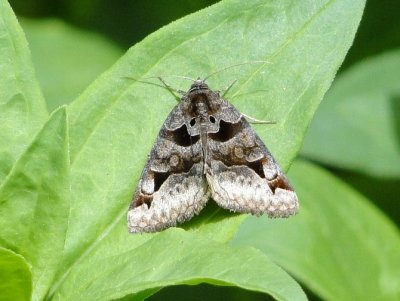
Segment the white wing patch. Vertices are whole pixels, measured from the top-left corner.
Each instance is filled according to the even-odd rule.
[[[287,217],[297,213],[299,205],[296,194],[292,191],[284,189],[278,188],[274,191],[269,187],[268,180],[259,176],[256,172],[246,166],[235,166],[227,167],[222,163],[214,160],[210,169],[206,177],[211,189],[211,195],[218,205],[224,208],[235,212],[248,213],[259,216],[265,213],[270,217]]]
[[[159,190],[153,194],[153,199],[149,208],[145,203],[137,207],[130,209],[128,213],[128,225],[129,231],[133,233],[150,232],[156,232],[188,220],[199,213],[207,203],[209,196],[208,188],[201,171],[203,163],[194,164],[189,173],[175,174],[170,175],[167,179],[161,186]]]

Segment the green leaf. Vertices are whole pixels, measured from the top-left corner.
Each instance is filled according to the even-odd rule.
[[[353,38],[364,6],[364,1],[314,1],[310,3],[277,0],[268,2],[262,1],[225,1],[173,23],[150,36],[134,47],[111,68],[90,86],[70,107],[71,151],[71,211],[65,247],[64,261],[51,292],[56,296],[59,290],[65,291],[62,283],[71,281],[69,274],[78,266],[91,260],[92,252],[99,247],[107,254],[117,245],[119,251],[135,249],[153,236],[129,236],[126,227],[126,213],[148,153],[165,118],[174,105],[175,100],[167,90],[144,82],[148,76],[160,75],[177,88],[188,89],[190,82],[165,77],[169,75],[205,76],[220,68],[251,60],[265,60],[270,63],[243,65],[218,74],[207,81],[213,89],[227,87],[235,78],[240,81],[233,87],[228,98],[242,111],[257,118],[278,121],[277,125],[257,127],[258,131],[283,167],[287,167],[300,147],[302,138],[316,107],[327,89]],[[221,216],[222,210],[216,209],[202,214],[186,227],[201,235],[203,225],[207,225],[205,234],[221,242],[229,240],[244,216],[230,215],[231,223]],[[137,254],[150,261],[155,254],[164,251],[162,247],[145,254]],[[174,282],[160,283],[153,282],[153,286],[157,288]],[[92,281],[96,282],[97,270],[91,270]],[[199,248],[192,248],[192,256],[196,256]],[[132,269],[132,277],[140,277],[139,273]],[[125,77],[139,78],[143,80],[135,81]],[[79,273],[73,279],[80,282]],[[164,245],[170,245],[169,241],[164,241]]]
[[[0,108],[0,183],[2,182],[11,169],[13,164],[30,143],[35,135],[47,118],[47,113],[44,101],[34,74],[29,51],[25,37],[9,5],[6,0],[0,0]]]
[[[108,40],[96,34],[76,29],[59,20],[51,19],[36,21],[28,19],[22,19],[22,26],[24,30],[31,49],[33,62],[36,68],[39,81],[43,90],[49,110],[52,110],[59,106],[70,102],[74,99],[102,72],[111,66],[123,52]]]
[[[53,113],[47,123],[17,162],[8,176],[0,187],[0,244],[25,257],[32,267],[33,281],[33,300],[41,300],[46,293],[53,279],[62,254],[67,226],[69,212],[68,191],[68,169],[69,163],[65,106]]]
[[[27,263],[22,256],[15,253],[10,250],[0,247],[0,301],[7,301],[11,300],[16,301],[26,301],[30,300],[32,288],[31,277],[31,272],[29,267]]]
[[[301,205],[299,215],[286,221],[248,218],[242,226],[232,245],[251,245],[263,251],[286,270],[293,274],[322,298],[328,300],[398,300],[400,293],[400,235],[395,226],[366,199],[329,173],[309,163],[296,161],[289,174],[298,194]]]
[[[400,171],[400,87],[399,83],[400,71],[400,49],[364,61],[355,65],[339,76],[319,108],[315,118],[307,135],[302,153],[309,158],[313,159],[328,165],[357,171],[367,174],[383,177],[400,177]]]
[[[128,236],[121,226],[118,235],[130,244],[131,248],[122,250],[118,245],[114,245],[118,250],[112,250],[108,248],[99,249],[92,253],[90,260],[76,264],[62,287],[57,293],[57,299],[62,300],[112,300],[132,293],[130,300],[142,300],[155,292],[154,288],[159,288],[164,286],[180,284],[196,285],[202,282],[207,282],[215,285],[236,286],[250,290],[267,293],[279,300],[307,300],[300,287],[290,276],[272,262],[260,251],[250,248],[232,248],[199,235],[186,232],[181,229],[170,229],[156,235]],[[106,238],[104,244],[115,243]],[[137,244],[138,240],[142,241],[146,237],[146,243]]]

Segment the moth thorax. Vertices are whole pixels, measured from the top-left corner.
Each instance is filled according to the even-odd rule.
[[[193,105],[194,113],[199,116],[204,117],[208,115],[209,109],[209,108],[207,100],[206,95],[202,94],[195,95],[197,96],[193,98]]]

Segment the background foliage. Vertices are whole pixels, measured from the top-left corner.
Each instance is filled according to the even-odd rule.
[[[60,300],[140,300],[144,298],[155,300],[221,300],[264,300],[270,297],[280,300],[345,300],[400,300],[400,239],[398,229],[400,221],[399,199],[400,191],[400,23],[397,13],[400,9],[398,0],[368,1],[354,43],[347,54],[363,8],[363,1],[302,1],[298,4],[288,1],[224,1],[201,12],[214,1],[11,1],[18,23],[6,1],[0,2],[0,71],[4,76],[0,80],[0,137],[3,142],[0,148],[0,282],[0,300],[31,300],[55,299]],[[242,67],[209,79],[213,87],[221,88],[234,79],[239,79],[228,98],[242,111],[257,118],[277,120],[277,126],[256,128],[283,167],[288,168],[297,153],[301,156],[290,167],[289,176],[300,198],[301,210],[299,216],[283,221],[234,215],[220,210],[211,203],[201,215],[182,227],[153,235],[128,236],[125,223],[126,210],[148,151],[164,119],[174,104],[169,93],[150,85],[142,85],[123,80],[123,76],[167,75],[202,76],[222,67],[254,59],[269,60],[271,64]],[[164,28],[142,41],[147,36],[161,27],[191,13],[197,13]],[[324,98],[316,113],[300,150],[306,130],[322,97]],[[171,81],[178,88],[187,89],[187,82]],[[324,95],[345,55],[345,59],[328,92]]]

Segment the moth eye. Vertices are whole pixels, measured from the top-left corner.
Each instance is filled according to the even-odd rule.
[[[194,118],[192,118],[190,122],[190,126],[193,127],[196,123],[196,119]]]
[[[209,117],[209,121],[214,124],[216,121],[215,117],[211,115]]]

